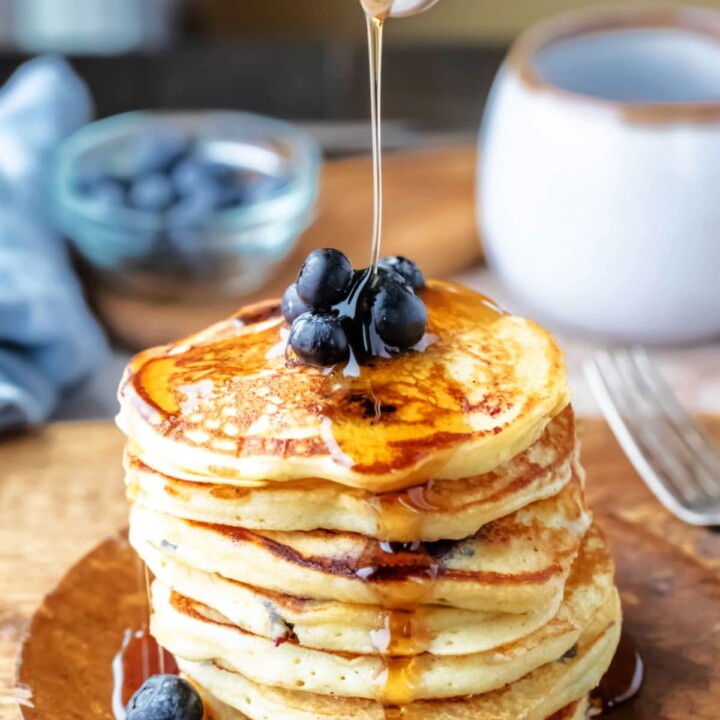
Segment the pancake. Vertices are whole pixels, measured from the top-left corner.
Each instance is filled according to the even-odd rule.
[[[589,702],[587,698],[584,698],[568,705],[551,716],[548,720],[586,720],[589,707]]]
[[[438,480],[397,493],[379,495],[317,479],[273,484],[251,489],[214,482],[196,483],[173,478],[154,471],[131,454],[126,460],[128,492],[130,498],[153,510],[205,523],[237,526],[253,530],[278,530],[301,531],[322,529],[354,533],[389,541],[432,541],[463,538],[475,534],[480,527],[536,501],[556,495],[570,479],[572,459],[576,451],[573,413],[570,405],[550,422],[537,442],[502,466],[486,474],[455,480]]]
[[[531,321],[502,313],[484,297],[455,284],[431,281],[421,295],[429,314],[426,348],[391,358],[374,358],[354,377],[348,375],[352,368],[321,369],[284,358],[282,333],[285,326],[277,301],[253,306],[193,337],[141,353],[132,360],[121,385],[119,425],[133,441],[132,450],[146,465],[170,477],[201,482],[221,482],[243,487],[314,478],[381,493],[417,486],[431,479],[457,479],[491,472],[535,443],[551,419],[567,407],[569,394],[562,355],[551,335]]]
[[[235,709],[221,702],[207,693],[200,689],[203,695],[203,700],[206,711],[206,720],[249,720],[246,715]],[[587,698],[583,698],[568,705],[552,715],[546,720],[586,720],[587,713],[589,705]]]
[[[454,284],[431,281],[421,295],[430,316],[426,335],[415,349],[395,356],[328,368],[308,367],[286,351],[288,330],[277,301],[256,304],[186,340],[142,352],[131,361],[120,386],[118,423],[128,436],[125,460],[127,495],[132,504],[129,540],[154,574],[151,631],[207,700],[211,720],[347,720],[579,720],[586,710],[588,694],[606,671],[620,638],[621,612],[611,559],[586,507],[563,358],[551,335],[530,321],[504,313],[484,297]]]
[[[258,532],[234,527],[203,524],[166,515],[135,504],[130,516],[130,541],[139,553],[145,543],[165,549],[187,565],[253,586],[317,599],[400,608],[434,604],[479,611],[525,613],[542,604],[556,602],[590,521],[585,507],[581,483],[577,476],[555,497],[540,501],[485,526],[473,536],[464,540],[422,544],[415,548],[391,552],[376,540],[353,534],[322,531],[300,532]]]
[[[609,665],[619,641],[621,618],[619,598],[614,590],[612,599],[596,614],[580,638],[573,657],[560,658],[546,664],[513,683],[493,692],[480,695],[414,702],[404,707],[402,717],[414,720],[544,720],[568,705],[587,695],[599,682]],[[297,690],[289,690],[256,683],[217,662],[193,662],[178,657],[179,668],[194,681],[223,703],[240,710],[251,720],[263,720],[280,717],[284,720],[345,720],[351,716],[355,720],[386,720],[386,709],[376,700],[321,695]]]
[[[339,696],[373,698],[392,704],[490,692],[516,680],[543,665],[565,655],[576,643],[597,612],[614,597],[613,567],[598,532],[594,529],[589,532],[566,586],[563,604],[555,617],[536,631],[512,643],[480,653],[438,656],[430,653],[422,653],[408,660],[404,671],[414,678],[409,690],[403,687],[401,699],[392,696],[387,687],[388,660],[376,654],[338,653],[310,649],[301,645],[294,637],[277,646],[271,638],[258,636],[240,628],[215,610],[175,593],[157,580],[153,588],[152,632],[161,644],[177,656],[199,662],[216,660],[254,682],[292,690],[301,685],[307,692]]]
[[[351,604],[305,598],[254,588],[225,578],[215,573],[206,573],[178,561],[162,549],[145,544],[139,551],[154,576],[181,594],[214,608],[235,624],[253,634],[269,638],[276,644],[294,638],[304,647],[359,654],[372,654],[388,642],[388,626],[392,618],[386,610],[375,606]],[[439,606],[426,606],[416,609],[412,615],[412,642],[393,649],[397,656],[431,651],[435,655],[462,654],[479,652],[507,644],[527,635],[551,620],[559,610],[559,601],[541,605],[524,614],[478,612]]]

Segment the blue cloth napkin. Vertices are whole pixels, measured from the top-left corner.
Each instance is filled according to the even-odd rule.
[[[105,338],[86,306],[79,283],[73,273],[63,241],[52,229],[46,213],[47,178],[52,154],[63,139],[92,118],[92,102],[87,88],[63,59],[42,57],[26,62],[0,90],[0,429],[42,421],[50,415],[66,390],[87,378],[103,360],[106,350]]]

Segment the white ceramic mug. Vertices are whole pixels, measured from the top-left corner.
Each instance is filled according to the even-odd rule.
[[[490,262],[527,312],[618,339],[651,342],[690,341],[720,333],[720,13],[710,9],[662,6],[609,7],[565,15],[537,25],[518,40],[496,78],[482,128],[478,192],[481,229]]]

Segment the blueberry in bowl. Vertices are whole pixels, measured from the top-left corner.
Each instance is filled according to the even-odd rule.
[[[59,150],[53,174],[52,203],[58,226],[91,273],[133,294],[161,300],[194,301],[250,292],[263,285],[274,273],[312,219],[317,190],[321,151],[308,133],[288,123],[247,113],[214,111],[177,113],[151,112],[128,113],[91,124],[72,136]]]

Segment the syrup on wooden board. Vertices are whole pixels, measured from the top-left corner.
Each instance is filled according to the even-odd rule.
[[[138,629],[126,629],[121,646],[113,661],[113,686],[112,707],[115,720],[124,720],[126,706],[132,696],[148,678],[154,675],[167,673],[178,674],[178,668],[174,658],[170,653],[160,647],[150,633],[147,624]]]
[[[587,717],[596,717],[609,714],[615,709],[635,697],[640,691],[644,679],[645,669],[643,660],[635,641],[627,632],[623,630],[618,648],[609,668],[599,685],[591,694],[591,706]]]
[[[157,674],[177,674],[179,670],[174,657],[167,651],[159,646],[155,639],[150,633],[149,628],[151,609],[151,575],[147,565],[138,558],[137,562],[138,576],[138,583],[145,593],[146,604],[144,621],[137,628],[126,628],[121,645],[112,662],[113,685],[112,700],[112,711],[116,720],[125,720],[125,708],[131,697],[147,679]]]

